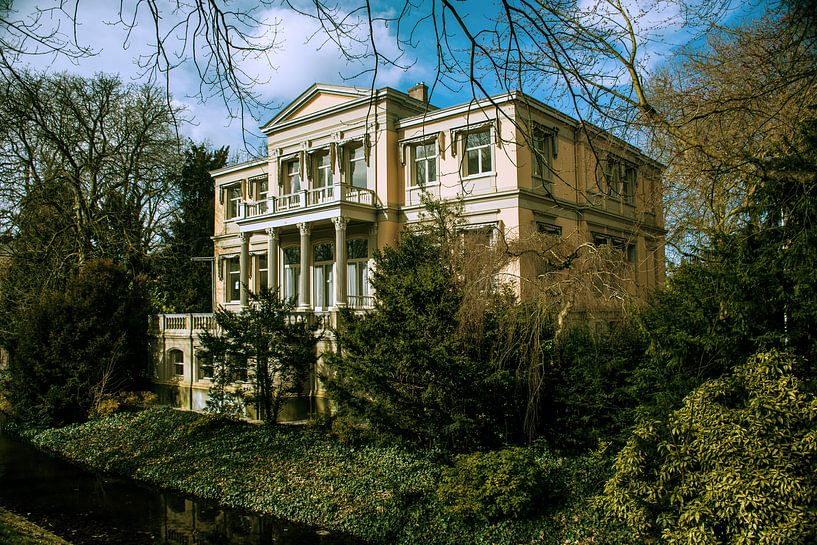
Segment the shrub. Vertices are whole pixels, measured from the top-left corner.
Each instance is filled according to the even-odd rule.
[[[685,398],[683,407],[662,421],[640,423],[616,459],[614,475],[605,486],[605,495],[597,501],[610,518],[626,524],[637,541],[643,543],[741,543],[794,544],[814,543],[817,538],[817,481],[814,470],[817,456],[817,397],[801,391],[800,382],[791,372],[794,362],[791,356],[770,352],[754,356],[730,374],[704,383]]]
[[[130,412],[147,409],[158,404],[158,397],[155,393],[148,391],[139,391],[135,392],[122,392],[115,394],[108,394],[101,397],[91,411],[90,417],[95,418],[103,417],[116,412],[122,412],[126,411]]]
[[[531,513],[534,509],[536,498],[540,496],[543,486],[543,476],[531,451],[518,447],[512,447],[495,451],[456,456],[454,467],[446,468],[437,491],[438,499],[452,512],[471,520],[495,521],[504,518],[520,518]]]

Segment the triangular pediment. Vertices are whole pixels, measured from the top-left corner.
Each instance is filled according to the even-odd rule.
[[[261,127],[261,130],[267,132],[276,126],[292,121],[309,116],[320,111],[334,108],[348,102],[365,97],[371,96],[371,90],[353,87],[322,84],[314,84]]]

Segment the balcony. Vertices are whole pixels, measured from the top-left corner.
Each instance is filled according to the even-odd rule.
[[[345,203],[374,208],[377,204],[375,193],[370,189],[354,187],[347,184],[337,184],[328,186],[306,190],[276,197],[274,196],[266,200],[242,204],[243,214],[237,219],[247,219],[259,217],[306,210],[326,205]]]
[[[161,334],[166,333],[179,335],[184,334],[190,335],[190,334],[204,330],[213,330],[216,326],[213,313],[188,313],[186,314],[165,314],[155,315],[151,317],[151,330],[153,334]]]
[[[213,313],[188,313],[186,314],[162,314],[151,316],[151,333],[157,337],[162,335],[191,337],[205,330],[213,330],[217,328]],[[333,310],[316,310],[293,309],[289,317],[289,323],[296,323],[305,322],[311,325],[317,324],[325,327],[335,327],[337,323],[337,312]],[[372,308],[374,304],[374,296],[368,295],[364,296],[348,296],[348,306],[358,313],[363,313]]]

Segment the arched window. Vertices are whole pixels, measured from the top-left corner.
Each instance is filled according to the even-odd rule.
[[[184,355],[182,351],[177,349],[173,349],[168,352],[168,358],[171,374],[178,377],[184,376]]]

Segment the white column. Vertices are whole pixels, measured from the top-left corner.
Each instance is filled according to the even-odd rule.
[[[243,309],[248,305],[248,287],[249,267],[250,263],[249,256],[249,251],[250,233],[240,233],[239,236],[241,243],[240,264],[240,304]]]
[[[306,310],[311,308],[311,300],[310,285],[311,269],[310,264],[311,260],[310,227],[309,223],[297,223],[300,233],[300,268],[299,299],[298,308]]]
[[[277,293],[280,298],[278,279],[278,261],[279,245],[278,228],[268,228],[266,231],[268,236],[267,255],[267,265],[268,269],[267,274],[267,285],[270,290]]]
[[[346,227],[348,223],[348,218],[341,217],[333,218],[335,229],[335,307],[343,307],[347,305],[347,266],[346,243]]]

